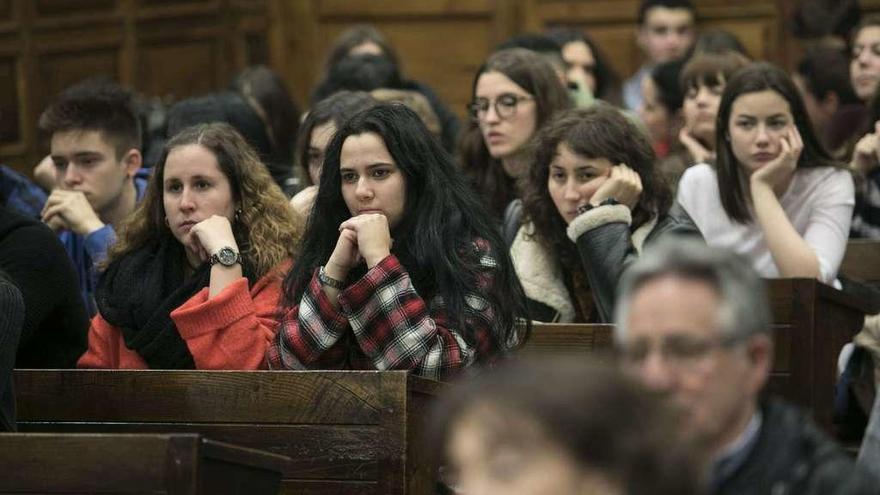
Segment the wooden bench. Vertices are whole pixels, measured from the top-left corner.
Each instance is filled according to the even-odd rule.
[[[561,354],[573,352],[585,352],[592,353],[611,352],[613,348],[613,337],[614,325],[608,324],[572,324],[550,323],[533,323],[532,331],[530,337],[523,347],[522,351],[534,354]]]
[[[866,282],[873,285],[880,284],[880,241],[863,239],[853,239],[848,242],[846,252],[839,271],[842,274],[859,281]]]
[[[92,493],[141,494],[145,493],[226,495],[275,494],[278,490],[285,457],[204,439],[200,435],[110,434],[0,434],[0,493],[28,493],[51,494]]]
[[[774,363],[767,389],[769,393],[780,395],[811,410],[816,420],[829,432],[833,431],[832,419],[833,393],[837,375],[837,358],[841,349],[862,327],[865,313],[870,307],[867,301],[811,279],[774,279],[767,282],[773,319],[775,347]],[[613,347],[613,325],[599,324],[550,324],[540,323],[534,325],[531,338],[524,347],[525,352],[542,353],[585,352],[608,351]]]
[[[28,432],[109,432],[198,433],[212,439],[285,455],[292,459],[284,465],[281,493],[303,495],[389,494],[394,495],[432,493],[434,476],[425,458],[429,452],[418,441],[431,399],[440,384],[402,372],[336,371],[255,371],[251,372],[194,371],[19,370],[15,372],[19,429]]]

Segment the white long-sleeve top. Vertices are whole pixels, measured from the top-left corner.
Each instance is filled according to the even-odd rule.
[[[780,203],[792,225],[816,254],[819,264],[822,282],[835,285],[837,273],[846,248],[855,201],[852,177],[848,171],[829,167],[798,168],[789,186],[780,199]],[[709,245],[727,248],[747,257],[763,278],[780,278],[779,271],[766,244],[763,232],[755,220],[745,224],[734,222],[727,215],[721,203],[716,173],[713,167],[707,164],[699,164],[688,169],[679,182],[677,200],[692,218]]]

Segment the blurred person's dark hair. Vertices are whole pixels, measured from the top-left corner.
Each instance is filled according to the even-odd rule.
[[[266,126],[263,121],[239,93],[232,91],[223,91],[203,96],[182,100],[171,107],[168,114],[168,139],[171,139],[183,130],[194,125],[221,122],[228,123],[237,130],[257,153],[259,158],[269,171],[273,179],[283,190],[292,173],[291,165],[272,161],[273,150]]]
[[[621,80],[609,62],[607,57],[596,42],[587,34],[580,30],[558,27],[548,31],[547,36],[555,41],[562,47],[571,42],[583,42],[590,50],[595,61],[595,68],[593,72],[596,82],[596,88],[594,92],[594,96],[605,101],[618,106],[622,104],[621,87]]]
[[[832,37],[845,41],[853,30],[861,21],[861,11],[858,0],[801,0],[796,3],[789,25],[791,32],[795,37],[802,40]]]
[[[391,59],[384,55],[360,54],[346,56],[331,68],[327,75],[314,90],[312,97],[313,104],[326,98],[331,95],[340,91],[363,91],[367,92],[381,88],[403,89],[403,81],[397,67]]]
[[[682,108],[684,96],[684,91],[680,83],[681,76],[685,61],[684,59],[677,59],[657,65],[651,72],[650,76],[657,87],[659,99],[666,108],[670,115],[673,115]]]
[[[711,53],[705,52],[697,53],[687,61],[681,70],[680,77],[680,87],[685,95],[690,89],[696,89],[700,84],[711,87],[723,84],[730,80],[734,73],[751,62],[741,53],[734,51],[727,51],[719,53]]]
[[[380,48],[384,56],[388,58],[395,67],[400,67],[399,59],[397,54],[393,47],[381,32],[371,25],[366,24],[362,24],[351,27],[339,35],[330,49],[327,56],[324,67],[324,72],[325,76],[343,59],[349,55],[352,50],[364,44],[369,43],[374,44]]]
[[[341,91],[322,100],[315,104],[308,112],[300,127],[296,142],[296,150],[295,154],[296,166],[302,175],[303,185],[312,185],[309,173],[309,149],[312,133],[316,127],[332,121],[337,129],[357,113],[375,104],[378,102],[367,93],[363,92]]]
[[[822,100],[830,93],[836,94],[840,104],[854,104],[861,103],[850,82],[849,75],[849,65],[850,61],[846,53],[836,48],[825,46],[818,46],[808,50],[796,67],[796,73],[803,78],[807,90],[818,100]]]
[[[446,476],[455,479],[455,466],[448,464],[448,447],[453,434],[466,422],[474,422],[480,429],[480,437],[490,450],[493,446],[505,445],[517,449],[528,449],[537,443],[548,443],[572,459],[580,470],[597,472],[627,495],[670,494],[683,495],[701,493],[698,454],[701,450],[682,438],[680,421],[660,395],[650,391],[606,362],[570,355],[543,359],[511,360],[491,370],[450,387],[435,405],[425,443],[437,457],[434,464],[443,465]]]
[[[696,8],[690,0],[642,0],[639,6],[637,17],[638,26],[644,25],[649,10],[657,7],[661,7],[669,9],[685,9],[691,12],[696,21]]]
[[[141,125],[132,93],[107,77],[98,77],[85,80],[63,91],[42,114],[38,121],[38,128],[47,138],[58,132],[75,131],[97,131],[114,146],[118,160],[130,149],[140,150],[142,142]]]
[[[728,52],[737,52],[745,57],[750,58],[749,54],[745,47],[737,36],[731,32],[723,29],[717,28],[703,31],[698,35],[691,52],[695,55],[703,53],[712,54],[722,54]]]
[[[231,88],[241,94],[247,102],[265,124],[272,151],[269,161],[292,165],[295,140],[300,120],[300,112],[282,78],[274,70],[262,65],[258,65],[247,68],[238,74],[231,84]]]
[[[555,70],[560,71],[564,73],[565,65],[561,52],[561,45],[554,39],[546,35],[534,33],[526,33],[513,36],[496,46],[495,51],[499,51],[514,48],[522,48],[537,53],[547,60]]]

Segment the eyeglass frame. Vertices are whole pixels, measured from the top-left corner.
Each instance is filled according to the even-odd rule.
[[[682,337],[674,335],[662,340],[659,346],[649,346],[645,351],[644,355],[637,359],[632,358],[631,349],[627,349],[625,345],[619,345],[617,353],[623,365],[629,367],[643,366],[651,354],[658,352],[665,364],[678,370],[689,370],[701,364],[706,357],[716,350],[728,350],[746,342],[749,338],[740,336],[717,336],[695,339],[691,339],[691,346],[697,341],[704,347],[698,351],[692,350],[689,356],[685,350],[672,351],[669,349],[675,346],[669,343],[675,342],[674,337]]]
[[[536,100],[534,97],[529,95],[525,96],[507,92],[501,94],[492,101],[486,98],[478,98],[474,100],[467,105],[467,110],[470,117],[473,122],[478,122],[487,115],[490,107],[494,108],[496,115],[501,119],[508,119],[515,116],[520,102]],[[512,104],[501,104],[501,100],[508,97],[513,98]],[[501,108],[510,108],[510,112],[508,115],[506,110],[502,113]],[[485,105],[481,104],[480,101],[484,101]]]

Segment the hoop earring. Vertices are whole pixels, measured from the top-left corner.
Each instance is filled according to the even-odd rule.
[[[242,212],[241,208],[234,211],[234,221],[239,223]]]

